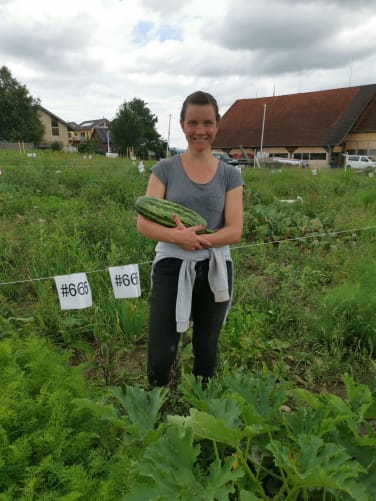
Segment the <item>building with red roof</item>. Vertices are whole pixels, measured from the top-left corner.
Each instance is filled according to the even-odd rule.
[[[305,160],[313,167],[342,166],[344,161],[344,154],[349,153],[376,156],[376,84],[286,95],[237,100],[223,115],[220,126],[213,148],[223,150],[233,156],[241,157],[245,153],[251,158],[260,151],[274,157]]]

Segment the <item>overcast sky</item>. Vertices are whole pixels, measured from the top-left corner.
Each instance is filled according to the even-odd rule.
[[[43,106],[64,120],[77,122],[104,117],[113,119],[123,103],[136,97],[145,101],[148,107],[158,118],[157,131],[167,140],[170,122],[170,146],[185,147],[185,141],[179,126],[179,114],[182,101],[186,95],[196,90],[209,91],[217,98],[222,114],[238,99],[287,94],[376,83],[376,0],[80,0],[0,0],[0,66],[7,65],[13,77],[26,86],[33,97],[40,99]]]

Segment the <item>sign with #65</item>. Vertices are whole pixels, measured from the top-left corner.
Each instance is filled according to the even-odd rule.
[[[93,306],[92,305],[92,295],[90,285],[87,279],[86,273],[78,273],[59,276],[55,276],[55,282],[59,297],[60,305],[62,310],[81,309]]]
[[[139,272],[138,264],[131,264],[131,265],[111,267],[108,268],[113,288],[115,299],[129,298],[133,298],[138,297],[141,295]]]

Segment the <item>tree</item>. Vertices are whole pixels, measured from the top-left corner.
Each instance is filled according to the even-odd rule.
[[[44,127],[38,115],[38,106],[40,103],[38,99],[34,99],[29,93],[28,89],[17,81],[11,74],[7,67],[4,66],[0,68],[0,138],[4,139],[10,142],[24,141],[39,144],[42,140],[44,133]]]
[[[141,156],[147,156],[148,150],[152,151],[158,156],[162,156],[163,146],[166,143],[161,140],[161,137],[156,130],[155,126],[158,120],[156,116],[152,114],[144,101],[135,97],[132,101],[123,103],[118,112],[115,118],[111,123],[110,130],[112,142],[120,154],[126,154],[129,148],[133,148],[136,155]]]
[[[87,140],[79,144],[78,148],[78,152],[88,154],[94,153],[98,150],[99,146],[98,141],[95,139],[87,139]]]

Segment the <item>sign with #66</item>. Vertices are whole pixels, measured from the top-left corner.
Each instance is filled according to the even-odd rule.
[[[129,298],[135,298],[141,295],[139,272],[138,264],[131,264],[131,265],[111,267],[108,268],[113,288],[115,299]]]
[[[92,295],[90,286],[85,273],[72,274],[59,276],[55,276],[55,282],[59,297],[60,305],[62,310],[81,309],[93,306],[92,305]]]

